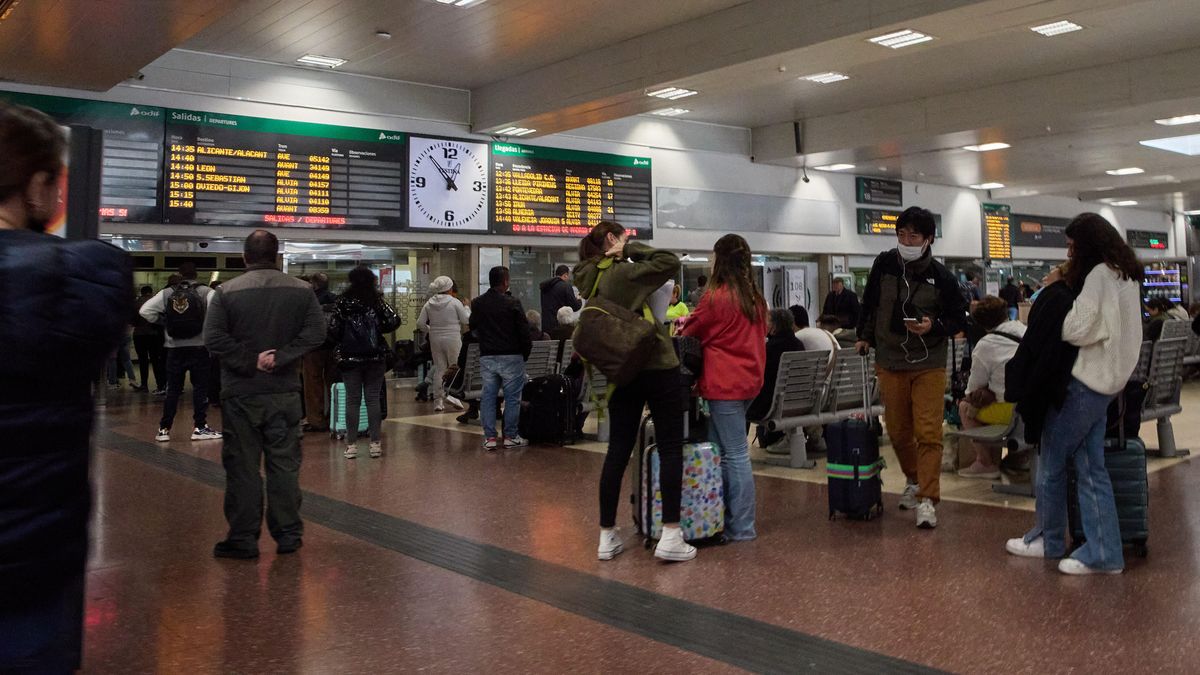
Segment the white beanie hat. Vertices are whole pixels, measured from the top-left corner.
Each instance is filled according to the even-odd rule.
[[[451,278],[447,276],[437,276],[430,285],[430,292],[433,294],[440,294],[451,290],[453,286],[453,282]]]

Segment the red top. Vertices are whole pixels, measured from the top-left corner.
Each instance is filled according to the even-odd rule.
[[[766,354],[765,340],[766,332],[765,316],[757,322],[748,321],[731,292],[724,288],[713,288],[704,294],[697,308],[688,318],[680,334],[698,337],[703,347],[703,368],[699,384],[700,395],[709,400],[750,400],[756,397],[763,383]]]

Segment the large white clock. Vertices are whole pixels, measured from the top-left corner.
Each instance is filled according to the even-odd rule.
[[[487,231],[489,224],[489,203],[488,144],[457,140],[409,136],[409,226],[413,228],[471,231]]]

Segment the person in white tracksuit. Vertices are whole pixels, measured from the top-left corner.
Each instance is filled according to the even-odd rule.
[[[461,349],[463,328],[468,322],[470,313],[458,299],[451,294],[454,284],[451,278],[439,275],[430,285],[431,297],[422,308],[417,323],[418,329],[429,334],[433,363],[433,392],[436,412],[442,412],[447,401],[459,409],[463,409],[461,402],[452,397],[447,397],[443,383],[443,376],[450,364],[456,363]]]

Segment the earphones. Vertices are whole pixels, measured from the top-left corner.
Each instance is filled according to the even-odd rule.
[[[909,364],[917,364],[926,361],[930,355],[929,349],[923,335],[918,335],[906,329],[906,339],[900,344],[905,356],[905,362]],[[901,277],[904,282],[906,289],[906,295],[901,307],[901,311],[903,314],[904,307],[911,302],[913,295],[913,289],[911,284],[908,279],[906,267],[904,260],[900,258],[902,269]],[[924,355],[920,358],[913,358],[908,347],[909,341],[915,336],[917,337],[924,351]]]

